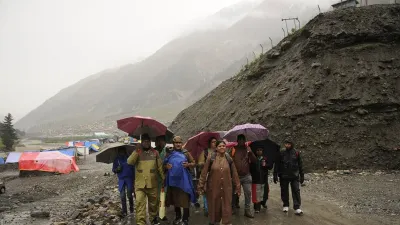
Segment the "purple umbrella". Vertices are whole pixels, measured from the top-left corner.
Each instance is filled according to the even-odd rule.
[[[248,123],[246,124],[238,125],[233,128],[227,132],[223,138],[227,139],[229,141],[237,141],[237,136],[241,134],[245,135],[247,140],[247,141],[251,141],[264,140],[268,137],[269,132],[268,129],[263,126],[259,124],[252,124]]]

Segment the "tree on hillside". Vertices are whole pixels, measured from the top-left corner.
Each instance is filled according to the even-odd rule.
[[[1,125],[1,137],[2,141],[6,148],[6,150],[12,150],[12,148],[14,144],[18,139],[18,137],[15,129],[14,128],[12,123],[13,119],[12,115],[10,113],[6,116],[5,117],[3,122]]]

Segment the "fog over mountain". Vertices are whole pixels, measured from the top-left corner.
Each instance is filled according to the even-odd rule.
[[[164,122],[169,122],[183,109],[202,97],[218,85],[222,81],[235,75],[246,62],[254,58],[253,52],[257,54],[261,52],[260,44],[263,44],[265,52],[270,46],[269,36],[276,43],[283,38],[282,27],[286,27],[281,18],[287,16],[298,16],[303,23],[318,14],[317,4],[304,1],[283,0],[283,1],[267,0],[263,1],[244,1],[223,9],[204,20],[204,26],[197,30],[187,33],[169,42],[149,57],[139,62],[104,71],[90,76],[62,90],[19,121],[15,126],[33,132],[44,132],[50,130],[56,133],[61,133],[70,130],[71,132],[86,131],[93,129],[101,129],[105,130],[115,128],[115,119],[136,114],[152,116]],[[222,21],[210,29],[204,29],[214,21]],[[329,1],[320,1],[326,4],[320,6],[324,11],[329,7]],[[295,28],[293,24],[289,23],[289,29]]]

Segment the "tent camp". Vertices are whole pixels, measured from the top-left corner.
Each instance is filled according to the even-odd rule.
[[[52,172],[56,172],[66,174],[79,171],[79,169],[75,161],[72,157],[66,155],[58,151],[50,151],[46,152],[26,152],[22,153],[19,162],[19,171],[37,171]]]

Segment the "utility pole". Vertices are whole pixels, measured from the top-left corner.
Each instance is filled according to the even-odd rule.
[[[273,43],[271,38],[269,36],[269,38],[271,42],[271,48],[273,48]]]
[[[282,21],[285,21],[286,26],[287,34],[289,34],[287,22],[288,19],[282,19]]]
[[[282,28],[284,35],[285,38],[286,36],[286,34],[284,28]]]
[[[263,47],[261,43],[260,45],[262,49],[262,55],[263,53]]]

